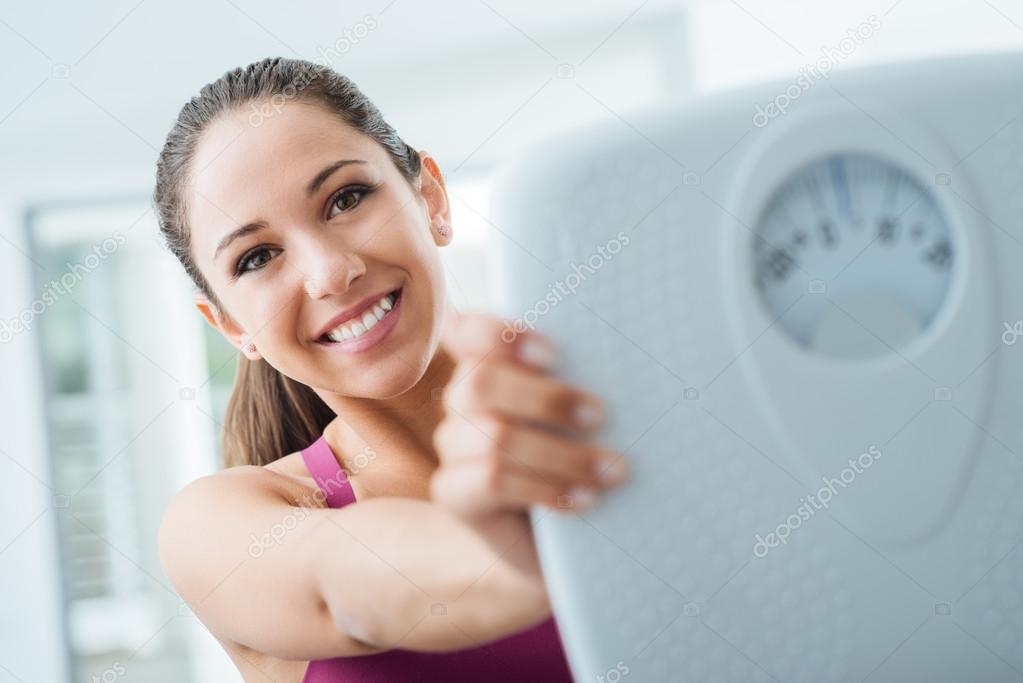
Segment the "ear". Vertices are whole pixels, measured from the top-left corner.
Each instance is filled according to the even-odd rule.
[[[426,151],[420,151],[422,170],[420,174],[420,192],[426,203],[432,236],[437,246],[447,246],[452,240],[450,209],[444,178],[435,160]]]
[[[222,314],[216,305],[211,302],[204,294],[197,293],[195,297],[195,304],[197,308],[209,324],[220,332],[234,347],[240,351],[250,360],[259,360],[261,356],[253,343],[247,337],[242,329],[228,316]]]

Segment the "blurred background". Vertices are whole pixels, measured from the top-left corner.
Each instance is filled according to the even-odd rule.
[[[452,199],[456,244],[445,251],[452,300],[458,307],[488,307],[487,256],[514,245],[487,216],[492,172],[508,154],[529,143],[591,121],[616,119],[642,137],[629,115],[645,107],[770,78],[791,79],[828,53],[835,70],[912,57],[1023,48],[1023,6],[1012,0],[884,0],[795,2],[778,0],[622,0],[611,2],[508,0],[324,2],[100,0],[91,3],[5,3],[0,6],[0,458],[0,683],[38,681],[235,681],[241,679],[217,643],[177,598],[157,559],[156,532],[165,504],[186,482],[218,468],[219,424],[235,372],[236,353],[204,324],[192,306],[191,287],[174,258],[161,250],[149,201],[157,152],[182,102],[225,71],[273,54],[322,61],[354,79],[408,142],[438,158]],[[876,28],[851,50],[835,51],[851,31],[867,22]]]

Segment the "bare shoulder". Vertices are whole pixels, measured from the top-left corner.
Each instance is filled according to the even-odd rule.
[[[301,452],[296,451],[283,456],[259,468],[283,477],[311,483],[312,479],[309,475],[308,470],[302,457]]]
[[[267,485],[275,487],[279,494],[288,498],[293,505],[308,507],[327,507],[319,492],[319,488],[310,474],[300,452],[294,452],[259,468],[268,472]]]
[[[301,473],[283,467],[279,460],[266,466],[246,465],[236,466],[205,475],[194,480],[181,489],[171,501],[171,507],[180,507],[188,503],[196,504],[211,503],[218,499],[222,502],[235,501],[240,497],[252,502],[263,501],[275,504],[285,501],[292,505],[304,499],[315,484],[310,476],[303,478]]]
[[[346,652],[358,647],[349,636],[339,631],[324,603],[316,568],[323,549],[317,532],[327,510],[311,510],[309,514],[297,514],[296,507],[323,507],[300,481],[263,466],[238,466],[200,477],[188,484],[172,498],[161,520],[158,543],[160,562],[176,592],[243,670],[248,660],[281,669],[279,681],[295,680],[294,665],[275,660],[306,660],[323,653]],[[278,528],[287,530],[285,535],[273,535]]]
[[[307,507],[322,507],[310,486],[315,487],[311,480],[306,484],[297,478],[263,466],[247,465],[228,468],[202,476],[190,482],[174,495],[163,514],[158,532],[161,561],[172,580],[182,565],[192,559],[179,551],[184,547],[194,547],[195,541],[184,541],[194,537],[194,530],[202,530],[211,537],[214,530],[227,533],[232,529],[236,534],[241,530],[233,528],[240,519],[276,518],[294,506]]]

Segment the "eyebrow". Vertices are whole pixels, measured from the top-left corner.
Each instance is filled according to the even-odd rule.
[[[367,161],[356,159],[342,159],[331,164],[318,173],[310,182],[306,189],[307,195],[312,196],[329,177],[338,169],[351,164],[365,164]]]
[[[311,197],[336,170],[351,164],[364,164],[368,162],[358,159],[343,159],[334,162],[319,172],[308,184],[306,190],[307,195]],[[267,227],[262,223],[257,222],[244,225],[234,230],[219,241],[214,253],[213,258],[214,262],[221,252],[237,239]]]
[[[221,252],[229,246],[235,240],[253,232],[259,231],[267,226],[261,223],[251,223],[236,229],[221,239],[216,248],[213,257],[214,262]]]

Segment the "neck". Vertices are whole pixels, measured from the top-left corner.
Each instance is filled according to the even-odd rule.
[[[451,378],[456,362],[442,344],[437,349],[422,378],[408,391],[389,399],[369,399],[332,394],[320,395],[338,417],[330,423],[324,433],[328,442],[344,451],[342,446],[348,439],[341,431],[358,434],[359,440],[373,444],[401,442],[414,448],[417,455],[437,459],[432,443],[435,429],[444,416],[444,409],[440,394]]]

